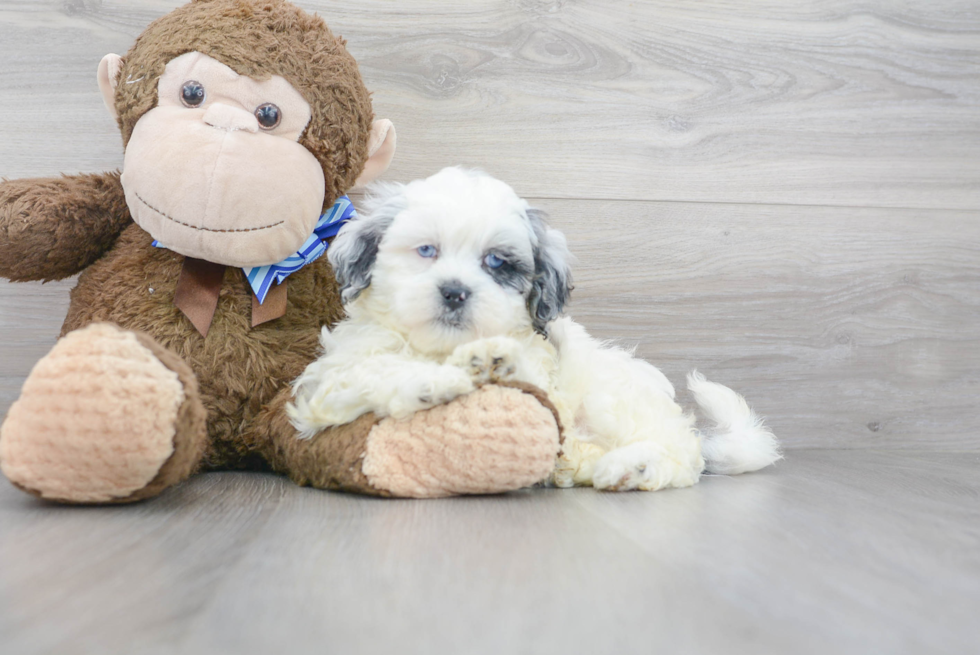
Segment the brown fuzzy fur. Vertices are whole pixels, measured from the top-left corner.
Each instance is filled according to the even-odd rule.
[[[372,414],[365,414],[351,423],[332,430],[323,432],[308,440],[297,439],[284,410],[285,406],[291,399],[290,389],[285,389],[259,414],[254,435],[269,435],[269,438],[255,445],[262,450],[273,469],[287,474],[297,485],[389,497],[390,493],[373,487],[361,470],[361,464],[366,448],[367,439],[377,420]]]
[[[157,105],[157,83],[168,61],[193,50],[203,52],[242,75],[261,80],[276,74],[283,77],[301,94],[311,107],[313,117],[299,142],[320,161],[326,182],[325,209],[354,184],[367,158],[367,144],[373,117],[369,93],[363,84],[356,62],[346,50],[344,40],[334,36],[321,18],[306,13],[284,0],[194,0],[151,23],[125,56],[116,91],[116,108],[125,146],[139,117]]]
[[[152,236],[131,221],[117,173],[48,180],[29,180],[0,183],[0,275],[16,280],[54,279],[81,272],[61,334],[103,321],[137,333],[140,339],[183,383],[186,396],[177,420],[174,451],[148,486],[117,502],[147,498],[198,470],[232,468],[272,469],[289,475],[296,483],[381,495],[388,493],[372,486],[359,468],[364,444],[376,420],[370,415],[301,443],[282,410],[290,395],[289,385],[318,354],[320,328],[336,323],[343,315],[338,287],[325,256],[288,277],[287,310],[282,318],[251,328],[252,293],[240,268],[227,268],[209,334],[203,338],[174,304],[174,293],[184,258],[173,251],[152,247]],[[328,204],[353,185],[366,160],[372,115],[369,98],[352,58],[319,18],[310,16],[281,0],[197,0],[152,23],[126,56],[115,98],[125,143],[139,118],[156,104],[157,79],[170,59],[192,50],[204,52],[244,75],[259,78],[280,74],[305,96],[314,114],[300,142],[318,158],[324,170]]]
[[[250,439],[243,427],[250,425],[262,407],[299,374],[318,353],[319,328],[338,321],[343,313],[336,282],[325,256],[290,276],[286,316],[254,328],[250,326],[251,291],[241,270],[228,267],[209,335],[203,338],[172,301],[184,257],[171,251],[152,247],[152,237],[134,224],[124,231],[113,249],[80,276],[77,287],[72,290],[69,312],[62,330],[62,335],[94,322],[110,322],[147,335],[182,358],[196,374],[202,401],[208,413],[209,447],[204,458],[207,468],[257,466],[246,441],[258,442],[262,439]]]
[[[93,263],[111,247],[123,229],[132,222],[117,172],[98,175],[83,175],[50,179],[28,179],[3,182],[0,186],[0,275],[13,281],[54,280],[74,275]]]

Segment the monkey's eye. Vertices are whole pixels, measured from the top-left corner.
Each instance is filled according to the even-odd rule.
[[[181,100],[184,105],[191,108],[197,107],[203,103],[205,99],[205,90],[202,84],[196,81],[185,82],[181,90]]]
[[[270,103],[266,103],[255,109],[255,115],[259,124],[263,129],[270,130],[275,128],[280,124],[282,117],[280,109],[274,104]]]
[[[432,258],[436,256],[437,252],[436,246],[430,245],[424,245],[417,248],[417,251],[420,256],[424,258]]]
[[[488,268],[495,269],[500,268],[506,261],[491,252],[486,255],[484,259],[484,262]]]

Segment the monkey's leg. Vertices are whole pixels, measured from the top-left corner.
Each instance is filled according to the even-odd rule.
[[[20,398],[12,405],[0,431],[0,466],[9,480],[19,488],[44,498],[69,503],[130,502],[150,497],[188,477],[200,463],[206,443],[206,411],[200,399],[196,378],[186,362],[147,336],[99,322],[67,334],[37,363],[24,385]]]
[[[266,440],[265,444],[252,444],[265,452],[273,467],[301,485],[383,496],[424,498],[468,494],[500,493],[525,487],[546,479],[551,474],[560,446],[560,430],[556,414],[540,389],[516,383],[510,386],[488,385],[448,403],[418,412],[405,420],[386,419],[379,421],[369,413],[348,424],[322,431],[310,439],[300,440],[284,411],[292,391],[285,389],[259,415],[252,438]]]

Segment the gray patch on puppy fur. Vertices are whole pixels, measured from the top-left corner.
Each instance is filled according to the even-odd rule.
[[[367,201],[373,207],[363,215],[353,219],[342,228],[326,253],[340,287],[342,302],[345,304],[357,298],[371,284],[371,273],[374,266],[380,244],[386,232],[398,214],[405,209],[405,201],[401,194],[402,185],[376,185],[379,193]]]
[[[531,291],[528,297],[527,304],[534,330],[547,337],[547,324],[561,315],[573,289],[571,273],[569,263],[570,255],[564,235],[559,231],[549,228],[546,221],[546,215],[543,211],[532,208],[527,210],[527,216],[537,240],[537,244],[534,249],[534,272]]]
[[[485,263],[481,266],[500,286],[514,289],[523,294],[530,288],[534,270],[530,263],[520,258],[517,254],[504,249],[492,249],[484,254],[484,258],[491,253],[503,260],[503,264],[497,268],[491,268]]]

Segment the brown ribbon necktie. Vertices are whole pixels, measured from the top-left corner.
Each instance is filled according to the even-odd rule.
[[[226,266],[186,256],[175,290],[174,303],[187,317],[202,336],[207,336],[217,305]],[[252,292],[252,305],[251,322],[252,328],[285,315],[287,298],[286,279],[270,288],[263,303],[259,303],[258,298]]]

